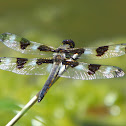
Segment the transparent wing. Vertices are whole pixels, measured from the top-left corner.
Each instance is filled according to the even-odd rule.
[[[28,39],[23,38],[11,33],[2,33],[4,34],[0,34],[0,41],[4,42],[2,43],[4,44],[8,47],[17,51],[22,52],[20,53],[32,54],[39,55],[43,55],[44,52],[52,52],[55,50],[53,49],[55,48],[48,46],[38,43],[27,40]]]
[[[122,44],[118,44],[105,46],[98,47],[80,48],[81,53],[81,56],[78,58],[91,59],[102,59],[106,58],[117,57],[125,54],[126,50],[126,43]],[[74,54],[78,53],[79,49],[79,48],[74,48],[73,50],[72,48],[70,52],[74,52]]]
[[[52,59],[44,59],[38,58],[40,59],[35,58],[31,59],[23,58],[13,58],[1,57],[0,60],[0,69],[13,72],[18,74],[29,75],[45,75],[49,73],[50,73],[50,72],[52,65]]]
[[[62,77],[76,79],[87,80],[98,79],[102,79],[111,78],[120,77],[124,76],[124,74],[123,70],[117,67],[113,66],[102,65],[94,64],[82,63],[80,62],[76,67],[72,68],[69,65],[69,68],[62,74],[58,76]],[[64,68],[67,66],[63,65]]]

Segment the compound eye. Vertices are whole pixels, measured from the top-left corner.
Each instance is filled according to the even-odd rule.
[[[70,40],[63,40],[62,44],[64,45],[67,44],[71,47],[69,48],[74,48],[75,46],[75,44],[73,40],[69,39]]]

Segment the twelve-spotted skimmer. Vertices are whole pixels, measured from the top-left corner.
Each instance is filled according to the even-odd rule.
[[[44,75],[48,73],[50,73],[50,74],[45,84],[39,94],[38,101],[39,103],[43,98],[48,90],[52,85],[56,77],[61,77],[77,79],[85,80],[100,79],[119,77],[125,76],[123,70],[115,66],[111,66],[96,64],[90,64],[82,62],[78,62],[77,60],[79,57],[84,58],[86,57],[94,59],[100,59],[114,57],[120,56],[125,54],[126,50],[126,44],[119,44],[106,46],[87,48],[73,48],[75,47],[75,43],[71,40],[65,40],[61,43],[63,44],[57,48],[55,48],[38,43],[31,41],[28,40],[11,33],[4,33],[0,35],[0,41],[2,41],[6,46],[22,53],[39,55],[43,55],[45,53],[49,52],[53,53],[53,58],[16,58],[0,57],[0,69],[15,72],[13,73],[28,75]]]

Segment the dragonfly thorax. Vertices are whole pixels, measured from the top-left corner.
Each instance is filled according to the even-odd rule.
[[[61,62],[66,58],[65,55],[66,54],[58,53],[54,53],[53,56],[54,62],[60,63]]]

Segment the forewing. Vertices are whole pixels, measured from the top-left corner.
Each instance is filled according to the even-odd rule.
[[[79,52],[79,48],[75,48],[70,50],[70,52],[74,53],[75,54],[82,54],[78,57],[80,58],[87,59],[102,59],[106,58],[117,57],[125,54],[126,52],[126,45],[125,43],[123,44],[119,44],[104,46],[98,47],[80,48],[80,50]]]
[[[29,75],[45,75],[49,73],[50,73],[50,72],[52,65],[52,59],[48,59],[36,58],[31,59],[23,58],[13,58],[1,57],[0,60],[0,69],[13,72],[18,74]]]
[[[104,79],[111,78],[120,77],[124,76],[124,74],[123,70],[117,67],[113,66],[101,65],[95,64],[81,63],[81,62],[76,66],[72,68],[70,65],[69,67],[64,73],[59,75],[61,77],[76,79],[86,80],[99,79]],[[63,65],[65,69],[68,66]]]
[[[45,53],[43,52],[53,52],[54,50],[54,48],[49,46],[44,45],[36,42],[30,41],[22,37],[20,37],[14,34],[10,33],[2,33],[4,34],[0,34],[0,41],[4,42],[2,43],[4,44],[8,47],[15,50],[20,52],[23,53],[29,54],[42,55]]]

